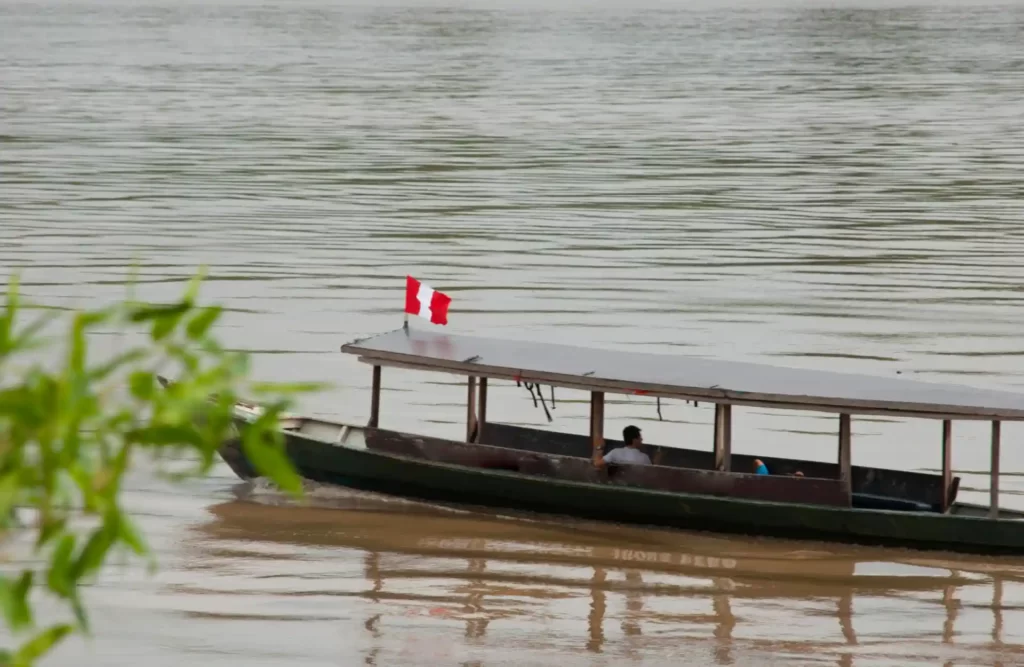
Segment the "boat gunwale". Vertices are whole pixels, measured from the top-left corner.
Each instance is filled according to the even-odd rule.
[[[484,476],[496,476],[529,481],[534,484],[607,491],[629,495],[649,495],[668,499],[685,500],[712,500],[734,505],[741,509],[757,506],[767,506],[781,509],[796,508],[808,510],[840,511],[845,514],[900,517],[912,515],[938,521],[956,521],[971,520],[991,525],[995,523],[1018,525],[1021,520],[941,513],[913,510],[892,510],[873,508],[858,508],[836,505],[789,502],[737,497],[725,495],[702,494],[654,489],[635,486],[567,480],[496,468],[484,468],[454,463],[450,463],[371,449],[353,447],[340,442],[336,443],[296,430],[286,430],[286,434],[330,448],[342,448],[350,452],[386,458],[413,464],[445,469]],[[323,422],[343,428],[347,426],[355,430],[367,431],[374,430],[388,432],[410,438],[430,437],[411,433],[370,427],[350,425],[318,419]],[[571,459],[571,457],[555,454],[541,454],[540,456]],[[539,454],[526,450],[508,450],[533,455]],[[466,444],[459,441],[442,438],[434,438],[458,444]],[[747,473],[729,472],[738,475]],[[673,469],[665,466],[656,466],[662,468]]]

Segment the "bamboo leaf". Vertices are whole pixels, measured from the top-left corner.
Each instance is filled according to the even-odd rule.
[[[143,401],[150,401],[156,392],[155,381],[155,377],[153,373],[139,370],[132,373],[129,378],[129,383],[131,394],[136,398]]]
[[[120,532],[119,538],[130,547],[136,554],[141,556],[150,553],[144,539],[141,534],[127,517],[123,517],[119,524]]]
[[[118,520],[112,519],[108,516],[103,525],[96,529],[90,537],[85,546],[69,568],[69,577],[71,581],[76,583],[97,571],[102,563],[107,553],[113,544],[119,529]]]
[[[220,306],[203,309],[190,320],[186,326],[186,334],[190,340],[197,340],[203,337],[222,315],[223,309]]]
[[[76,582],[89,576],[98,569],[113,543],[113,539],[101,529],[95,532],[90,538],[82,552],[69,569],[69,580]]]
[[[14,599],[13,585],[4,574],[0,574],[0,609],[2,611],[6,625],[13,630],[17,628],[16,619],[17,614],[15,609],[16,605]]]
[[[56,536],[62,533],[66,529],[67,519],[64,517],[59,517],[49,516],[43,523],[43,524],[36,542],[36,549],[41,548]]]
[[[20,489],[20,472],[16,469],[3,475],[0,479],[0,516],[6,517],[13,511]]]
[[[331,388],[329,383],[310,382],[302,383],[286,383],[258,382],[251,385],[253,393],[264,394],[289,394],[308,393],[320,391]]]
[[[202,265],[196,275],[191,278],[185,290],[184,301],[190,305],[194,303],[197,297],[203,281],[205,280],[207,273],[207,268]]]
[[[163,316],[154,320],[151,329],[151,338],[155,341],[161,341],[168,337],[177,327],[180,321],[187,309],[184,309],[179,313]]]
[[[16,631],[31,626],[33,622],[32,612],[29,603],[28,596],[34,577],[34,572],[25,570],[17,580],[11,581],[5,575],[0,575],[0,604],[9,629]]]
[[[273,433],[261,428],[258,421],[254,424],[247,427],[243,435],[242,444],[246,456],[258,472],[274,481],[281,489],[294,495],[301,495],[302,487],[301,479],[295,470],[287,456],[282,442],[277,438],[273,437]]]
[[[66,624],[52,626],[41,632],[21,647],[14,656],[12,662],[12,667],[30,667],[41,657],[49,651],[73,631],[73,626]]]
[[[53,553],[47,578],[48,588],[61,597],[69,596],[74,583],[70,575],[71,560],[75,545],[75,535],[67,534],[62,537]]]
[[[19,350],[23,350],[33,346],[37,334],[45,328],[50,323],[56,320],[59,315],[57,312],[50,311],[43,314],[25,328],[18,332],[17,336],[10,343],[12,349]]]
[[[72,587],[68,598],[74,615],[79,628],[85,632],[89,632],[89,621],[88,616],[80,597],[77,589]]]
[[[6,356],[11,349],[12,334],[14,328],[19,307],[19,277],[15,274],[10,277],[8,288],[4,312],[2,317],[0,317],[0,356]]]
[[[140,306],[131,309],[128,316],[128,321],[136,323],[143,323],[161,319],[166,317],[181,316],[191,308],[187,302],[179,302],[171,304],[152,304]]]

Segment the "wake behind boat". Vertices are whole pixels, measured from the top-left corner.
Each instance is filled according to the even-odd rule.
[[[342,347],[373,367],[371,414],[368,426],[293,416],[283,426],[289,457],[302,476],[318,482],[424,500],[520,510],[609,521],[721,532],[963,551],[1024,553],[1024,513],[997,508],[1000,421],[1024,419],[1024,397],[1011,393],[929,383],[684,357],[620,352],[538,343],[515,342],[413,330],[407,327]],[[716,409],[714,452],[654,446],[656,465],[594,467],[592,458],[614,442],[603,439],[604,393],[636,394],[715,403]],[[467,376],[467,436],[463,442],[379,429],[381,376],[383,365]],[[773,475],[748,474],[754,457],[731,454],[731,405],[838,413],[838,463],[763,457]],[[857,413],[943,420],[943,474],[937,475],[850,465],[851,417]],[[488,380],[499,379],[591,391],[591,432],[589,436],[491,423],[486,418]],[[993,478],[990,507],[955,502],[959,484],[950,467],[951,423],[955,418],[992,421]],[[248,479],[256,474],[237,441],[224,444],[220,454],[238,476]],[[242,429],[259,406],[239,405],[238,416]]]

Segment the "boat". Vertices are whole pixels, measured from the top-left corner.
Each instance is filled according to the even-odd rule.
[[[366,426],[292,415],[282,427],[289,457],[302,477],[323,483],[429,501],[669,528],[977,553],[1024,554],[1024,512],[998,507],[1000,423],[1024,420],[1024,396],[1009,392],[908,380],[682,356],[594,349],[560,344],[504,340],[405,328],[345,344],[340,350],[373,367],[369,419]],[[622,443],[604,438],[604,394],[629,394],[715,404],[714,446],[712,452],[644,445],[653,452],[654,465],[595,467],[593,456]],[[733,405],[837,414],[837,457],[836,464],[759,456],[773,470],[771,475],[751,474],[753,457],[731,453],[731,414]],[[427,371],[467,377],[466,437],[462,442],[379,427],[382,367]],[[942,421],[942,474],[931,474],[851,465],[851,419],[860,414]],[[487,421],[487,382],[504,381],[590,391],[590,434],[569,434]],[[992,480],[988,507],[957,502],[959,482],[951,470],[953,420],[991,421]],[[220,455],[240,478],[250,479],[257,475],[236,438],[223,444]],[[240,405],[236,411],[240,428],[260,412],[258,406]]]

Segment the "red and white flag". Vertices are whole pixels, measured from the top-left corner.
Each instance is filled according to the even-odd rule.
[[[436,291],[427,285],[407,275],[406,300],[405,313],[417,315],[426,319],[435,324],[446,325],[448,309],[452,299],[443,293]]]

